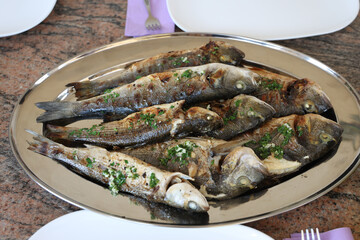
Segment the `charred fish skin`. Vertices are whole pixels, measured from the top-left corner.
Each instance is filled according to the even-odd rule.
[[[271,162],[268,157],[270,157],[282,160],[295,161],[299,162],[301,167],[323,156],[333,148],[340,142],[343,129],[340,124],[316,114],[294,115],[278,118],[274,118],[263,125],[259,128],[242,134],[230,141],[224,144],[216,146],[212,149],[215,153],[220,152],[227,153],[238,146],[244,145],[253,149],[260,158]],[[283,161],[284,164],[289,164]]]
[[[234,149],[228,156],[213,155],[211,151],[212,147],[226,143],[226,141],[214,139],[185,138],[174,141],[175,140],[155,144],[137,148],[127,148],[117,150],[125,154],[131,155],[162,169],[170,171],[179,171],[194,178],[194,183],[207,198],[220,200],[232,198],[240,195],[257,186],[267,174],[267,170],[255,154],[250,148],[242,147]]]
[[[134,113],[119,121],[110,122],[92,126],[91,128],[80,128],[56,126],[47,124],[45,134],[46,137],[55,141],[90,143],[94,145],[103,146],[115,146],[122,147],[134,145],[143,145],[147,143],[152,143],[167,140],[171,138],[182,137],[189,135],[203,135],[208,132],[221,127],[223,123],[221,118],[215,113],[209,110],[198,107],[193,107],[184,112],[182,109],[185,101],[181,100],[170,104],[157,105],[142,109],[140,112]]]
[[[117,195],[120,191],[127,192],[142,197],[151,201],[163,203],[175,207],[197,212],[204,212],[209,210],[209,206],[203,195],[186,180],[192,179],[182,173],[176,172],[172,173],[158,169],[140,160],[118,152],[109,152],[102,148],[90,146],[84,149],[76,148],[69,148],[48,139],[32,131],[27,131],[34,135],[34,142],[29,142],[28,149],[35,152],[51,158],[64,164],[71,166],[73,170],[80,174],[93,178],[99,182],[108,185],[113,195]]]
[[[224,122],[224,126],[221,128],[215,129],[207,134],[208,136],[213,137],[219,139],[228,140],[240,134],[241,133],[258,126],[269,119],[276,113],[272,106],[260,100],[253,96],[241,94],[231,99],[224,101],[214,101],[202,104],[200,105],[204,107],[205,106],[220,115]]]
[[[198,102],[232,97],[242,93],[249,93],[255,91],[258,87],[255,79],[258,75],[247,69],[218,63],[212,63],[210,64],[177,70],[172,72],[168,72],[153,74],[139,79],[134,82],[109,91],[102,95],[82,101],[72,102],[42,102],[35,104],[40,108],[46,111],[36,119],[39,122],[45,122],[62,119],[67,119],[77,117],[82,117],[87,118],[103,116],[109,113],[118,115],[124,117],[131,113],[135,112],[144,107],[184,100],[189,104]]]
[[[257,80],[260,88],[253,94],[258,98],[274,107],[276,111],[274,117],[280,117],[295,114],[300,114],[313,113],[320,114],[332,108],[332,106],[328,97],[318,84],[308,79],[298,79],[274,73],[258,68],[253,67],[249,69],[261,76]]]
[[[239,66],[245,55],[242,51],[227,43],[220,41],[211,41],[206,44],[198,48],[187,50],[174,51],[157,55],[141,61],[132,64],[126,67],[124,71],[117,78],[106,80],[100,80],[77,82],[70,83],[65,86],[70,87],[74,87],[76,91],[75,96],[80,100],[82,100],[103,94],[104,90],[113,88],[130,83],[140,77],[155,73],[162,72],[175,68],[196,66],[211,63],[221,63]]]

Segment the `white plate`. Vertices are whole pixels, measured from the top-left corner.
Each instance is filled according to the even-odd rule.
[[[227,34],[245,36],[265,40],[274,40],[287,39],[311,36],[329,33],[342,29],[351,23],[357,16],[359,9],[359,0],[220,0],[167,0],[168,9],[171,17],[177,26],[185,31],[194,32],[207,32]]]
[[[55,5],[56,0],[0,0],[0,37],[4,37],[13,35],[21,33],[28,30],[42,22],[51,12]]]
[[[84,239],[88,240],[109,239],[132,239],[183,240],[187,238],[194,239],[198,239],[217,240],[222,239],[245,240],[272,240],[274,239],[257,230],[241,225],[236,225],[219,227],[205,228],[181,228],[163,227],[134,222],[102,215],[88,211],[84,210],[68,214],[58,218],[47,224],[36,232],[29,240],[65,240],[73,240]]]

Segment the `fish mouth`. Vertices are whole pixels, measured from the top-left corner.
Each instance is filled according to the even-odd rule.
[[[190,211],[197,212],[205,212],[209,210],[209,205],[205,197],[201,194],[199,190],[198,190],[187,181],[181,180],[177,179],[173,185],[172,181],[171,181],[166,191],[165,200],[169,205],[176,207],[180,207]]]

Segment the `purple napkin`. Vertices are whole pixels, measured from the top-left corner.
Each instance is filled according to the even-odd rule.
[[[147,30],[145,26],[145,22],[148,17],[148,13],[145,5],[144,0],[128,0],[126,21],[125,30],[125,36],[141,36],[153,34],[169,33],[174,32],[175,25],[170,16],[167,7],[166,0],[150,0],[151,8],[153,16],[159,20],[161,25],[161,29],[155,30]]]
[[[347,227],[342,227],[344,228],[339,228],[331,230],[326,232],[320,233],[320,236],[321,240],[354,240],[353,236],[352,235],[351,229]],[[301,240],[301,233],[293,233],[295,234],[291,234],[291,238],[286,238],[282,240]]]

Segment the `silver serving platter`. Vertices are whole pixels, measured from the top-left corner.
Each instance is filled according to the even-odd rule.
[[[257,220],[278,214],[295,208],[305,204],[325,194],[339,184],[354,171],[359,164],[360,137],[358,125],[360,118],[359,97],[356,92],[344,78],[322,63],[308,56],[293,50],[275,44],[242,37],[192,33],[179,33],[152,36],[130,39],[107,45],[80,55],[65,62],[43,76],[26,92],[17,105],[13,113],[10,129],[10,138],[13,151],[19,163],[30,177],[42,187],[63,200],[82,208],[91,210],[108,215],[138,221],[164,225],[181,226],[215,225],[233,223],[243,223]],[[245,52],[247,61],[265,66],[289,75],[300,78],[307,77],[317,82],[329,96],[333,105],[337,121],[344,127],[343,138],[337,150],[333,151],[331,155],[282,183],[267,189],[251,193],[235,199],[217,202],[210,202],[211,207],[208,214],[193,214],[149,202],[126,194],[115,197],[111,195],[109,190],[74,173],[62,165],[48,158],[27,150],[27,141],[31,141],[33,137],[24,130],[28,129],[42,133],[42,124],[36,123],[36,118],[43,112],[35,106],[36,102],[55,100],[74,100],[73,92],[65,88],[66,83],[77,81],[98,78],[107,78],[116,76],[126,64],[167,51],[196,48],[210,40],[221,40],[234,45]]]

